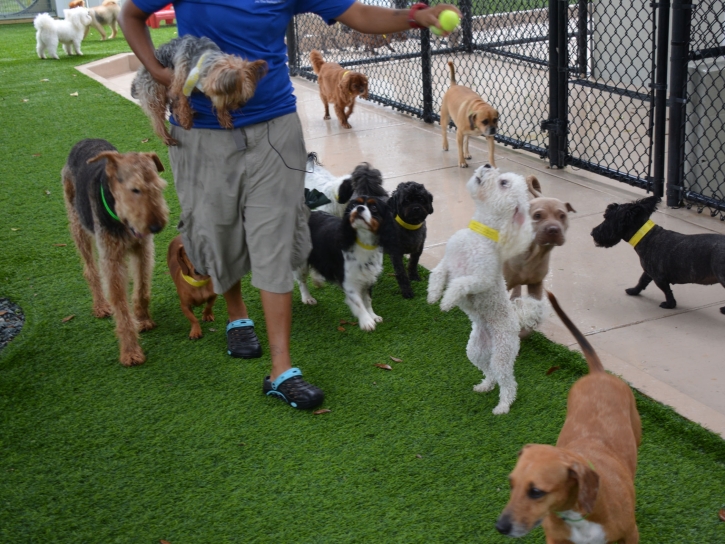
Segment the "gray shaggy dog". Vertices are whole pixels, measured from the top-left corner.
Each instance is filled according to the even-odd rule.
[[[637,285],[625,290],[628,295],[637,297],[652,281],[665,294],[666,300],[659,305],[663,308],[670,309],[677,307],[670,285],[692,283],[706,285],[719,283],[725,288],[725,235],[707,234],[686,235],[665,229],[656,225],[652,226],[639,241],[632,241],[635,236],[646,223],[657,208],[659,197],[651,196],[631,203],[609,205],[604,214],[604,221],[592,230],[591,235],[597,246],[609,248],[624,240],[634,245],[644,271]],[[725,306],[719,309],[725,315]]]
[[[193,91],[199,90],[211,100],[221,126],[227,129],[233,128],[230,110],[239,109],[253,97],[258,81],[267,73],[267,64],[264,60],[249,61],[238,56],[223,53],[213,41],[204,37],[199,38],[189,35],[185,35],[160,46],[155,52],[156,59],[165,67],[172,69],[174,73],[172,85],[168,88],[156,81],[144,66],[140,67],[131,87],[131,95],[139,100],[144,111],[151,120],[156,134],[168,145],[177,145],[176,141],[170,135],[165,124],[167,106],[171,106],[174,117],[180,126],[187,130],[193,127],[193,112],[188,98]]]

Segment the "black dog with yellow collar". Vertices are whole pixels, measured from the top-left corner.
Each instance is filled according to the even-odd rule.
[[[659,305],[663,308],[672,309],[677,306],[670,285],[692,283],[706,285],[719,283],[725,287],[725,235],[713,234],[686,235],[665,229],[653,223],[649,218],[656,211],[659,197],[652,196],[631,203],[621,204],[610,204],[604,214],[604,221],[592,230],[591,235],[597,246],[609,248],[624,240],[630,243],[639,256],[644,273],[635,287],[626,289],[627,294],[633,296],[639,295],[652,281],[664,292],[666,300]],[[725,306],[719,309],[725,315]]]

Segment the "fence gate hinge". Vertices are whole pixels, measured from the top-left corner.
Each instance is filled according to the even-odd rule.
[[[548,119],[540,122],[540,127],[543,131],[547,131],[551,134],[564,136],[567,132],[567,122],[560,119]]]

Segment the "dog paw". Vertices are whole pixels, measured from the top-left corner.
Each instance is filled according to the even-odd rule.
[[[409,272],[409,279],[412,281],[421,281],[421,279],[417,271],[412,273]]]
[[[140,319],[138,322],[138,328],[139,332],[143,332],[151,330],[157,327],[156,323],[152,320],[149,318],[145,319]]]
[[[136,346],[136,347],[127,351],[122,351],[120,358],[120,362],[123,366],[128,367],[140,365],[144,363],[146,359],[144,354],[140,346]]]
[[[303,296],[302,299],[303,304],[310,305],[316,305],[317,301],[314,297],[310,296]]]
[[[639,295],[641,291],[637,288],[629,288],[624,290],[627,295],[633,296],[637,296]]]
[[[369,317],[367,317],[367,318],[359,320],[359,325],[361,330],[366,331],[374,331],[376,327],[376,325],[375,320]]]
[[[214,313],[203,313],[202,316],[202,320],[205,322],[211,322],[215,321],[215,316],[212,314]]]
[[[178,145],[178,141],[170,136],[170,135],[163,137],[164,144],[167,146],[176,146]]]
[[[662,308],[667,309],[673,309],[676,307],[676,303],[675,301],[671,302],[665,301],[658,305]]]
[[[194,324],[196,325],[193,325],[191,330],[189,334],[189,339],[194,340],[199,339],[203,337],[203,333],[201,328],[198,324]]]
[[[372,317],[375,322],[378,323],[383,322],[383,318],[380,316],[376,314],[371,314]]]
[[[470,160],[472,159],[472,155],[469,154],[469,155],[464,156],[465,159]]]
[[[468,168],[468,164],[464,161],[459,164],[460,168]]]
[[[323,120],[329,120],[331,119],[330,115],[325,115],[323,118]]]
[[[412,289],[408,287],[408,288],[401,289],[402,297],[406,299],[409,299],[414,298],[414,293]]]
[[[352,128],[350,124],[348,123],[343,123],[342,126],[343,128],[350,129]]]
[[[491,412],[495,415],[500,415],[508,413],[510,409],[510,405],[509,405],[505,403],[499,403]]]
[[[494,380],[484,379],[481,383],[474,386],[472,391],[479,393],[485,393],[489,392],[494,388],[495,384]]]
[[[93,307],[93,315],[98,318],[103,318],[110,317],[113,313],[110,305],[106,304],[100,304]]]

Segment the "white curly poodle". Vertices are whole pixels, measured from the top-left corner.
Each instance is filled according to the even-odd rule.
[[[469,228],[456,232],[447,243],[444,257],[430,275],[428,289],[428,303],[434,303],[441,299],[440,309],[447,312],[456,305],[467,314],[473,325],[467,348],[467,355],[470,361],[484,373],[484,380],[474,387],[474,391],[483,393],[492,390],[497,383],[500,387],[500,400],[493,413],[506,414],[516,397],[517,388],[513,368],[520,344],[519,332],[523,326],[534,328],[543,318],[543,302],[527,297],[511,301],[508,295],[502,270],[503,262],[527,250],[533,238],[526,182],[522,176],[511,173],[502,173],[488,164],[478,168],[466,185],[477,207]]]

